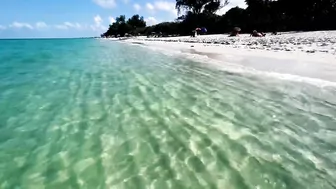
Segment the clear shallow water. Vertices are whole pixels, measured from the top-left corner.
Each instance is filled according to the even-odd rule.
[[[136,46],[96,40],[2,40],[0,46],[0,189],[27,188],[89,188],[156,188],[161,189],[206,188],[235,189],[256,188],[260,189],[281,188],[336,188],[336,92],[334,88],[323,88],[305,83],[300,83],[253,75],[231,73],[218,70],[208,65],[168,56]]]

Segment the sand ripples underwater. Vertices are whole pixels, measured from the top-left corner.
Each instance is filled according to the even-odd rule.
[[[287,81],[247,74],[236,74],[218,70],[207,65],[167,56],[139,47],[105,41],[87,40],[41,40],[36,41],[7,41],[5,45],[1,44],[0,48],[16,47],[14,51],[0,52],[0,189],[25,188],[116,188],[120,189],[143,188],[171,189],[198,188],[242,189],[253,188],[263,189],[302,188],[336,188],[336,90],[331,87],[318,87],[308,83]]]

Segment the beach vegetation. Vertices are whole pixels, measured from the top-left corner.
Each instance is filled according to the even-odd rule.
[[[103,35],[104,36],[116,37],[119,36],[124,37],[126,33],[127,34],[132,35],[137,35],[140,33],[144,33],[145,27],[146,27],[146,23],[144,20],[144,18],[136,14],[137,15],[134,15],[126,21],[126,19],[125,15],[119,15],[121,16],[115,18],[115,22],[111,23],[108,29]]]
[[[151,26],[147,26],[143,18],[138,15],[134,15],[127,22],[125,16],[116,17],[116,22],[111,24],[107,32],[101,36],[123,36],[127,33],[135,35],[146,35],[165,36],[188,35],[196,28],[205,27],[208,34],[213,34],[228,33],[235,27],[239,27],[243,33],[250,33],[254,30],[265,32],[296,31],[304,31],[329,30],[336,29],[336,25],[334,21],[336,17],[336,0],[244,0],[248,8],[233,7],[221,16],[217,14],[219,10],[228,4],[228,0],[176,0],[176,8],[180,14],[174,21],[161,23]]]

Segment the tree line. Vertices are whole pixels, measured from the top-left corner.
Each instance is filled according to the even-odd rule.
[[[176,0],[176,8],[179,13],[185,13],[172,22],[164,22],[151,26],[147,26],[143,18],[138,15],[134,15],[126,21],[126,17],[122,15],[116,18],[116,22],[111,24],[108,30],[101,36],[124,36],[125,34],[136,35],[149,35],[154,33],[162,35],[190,35],[191,31],[198,27],[206,27],[209,34],[213,34],[230,32],[233,27],[240,27],[242,31],[248,33],[254,30],[265,32],[280,31],[301,31],[324,30],[329,30],[336,29],[336,0],[245,0],[247,7],[246,9],[235,7],[227,11],[224,15],[221,16],[214,14],[220,9],[228,4],[228,0]]]

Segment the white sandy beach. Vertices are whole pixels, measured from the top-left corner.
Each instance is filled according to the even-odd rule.
[[[179,54],[185,57],[195,60],[213,64],[225,69],[237,71],[248,70],[278,77],[282,79],[290,79],[313,82],[319,85],[331,85],[336,86],[336,31],[320,31],[318,32],[290,33],[274,36],[269,35],[263,38],[252,38],[247,35],[243,35],[233,38],[226,35],[205,35],[194,38],[188,37],[153,38],[139,37],[127,40],[126,42],[137,45],[142,45],[155,50],[160,50],[161,52]]]

